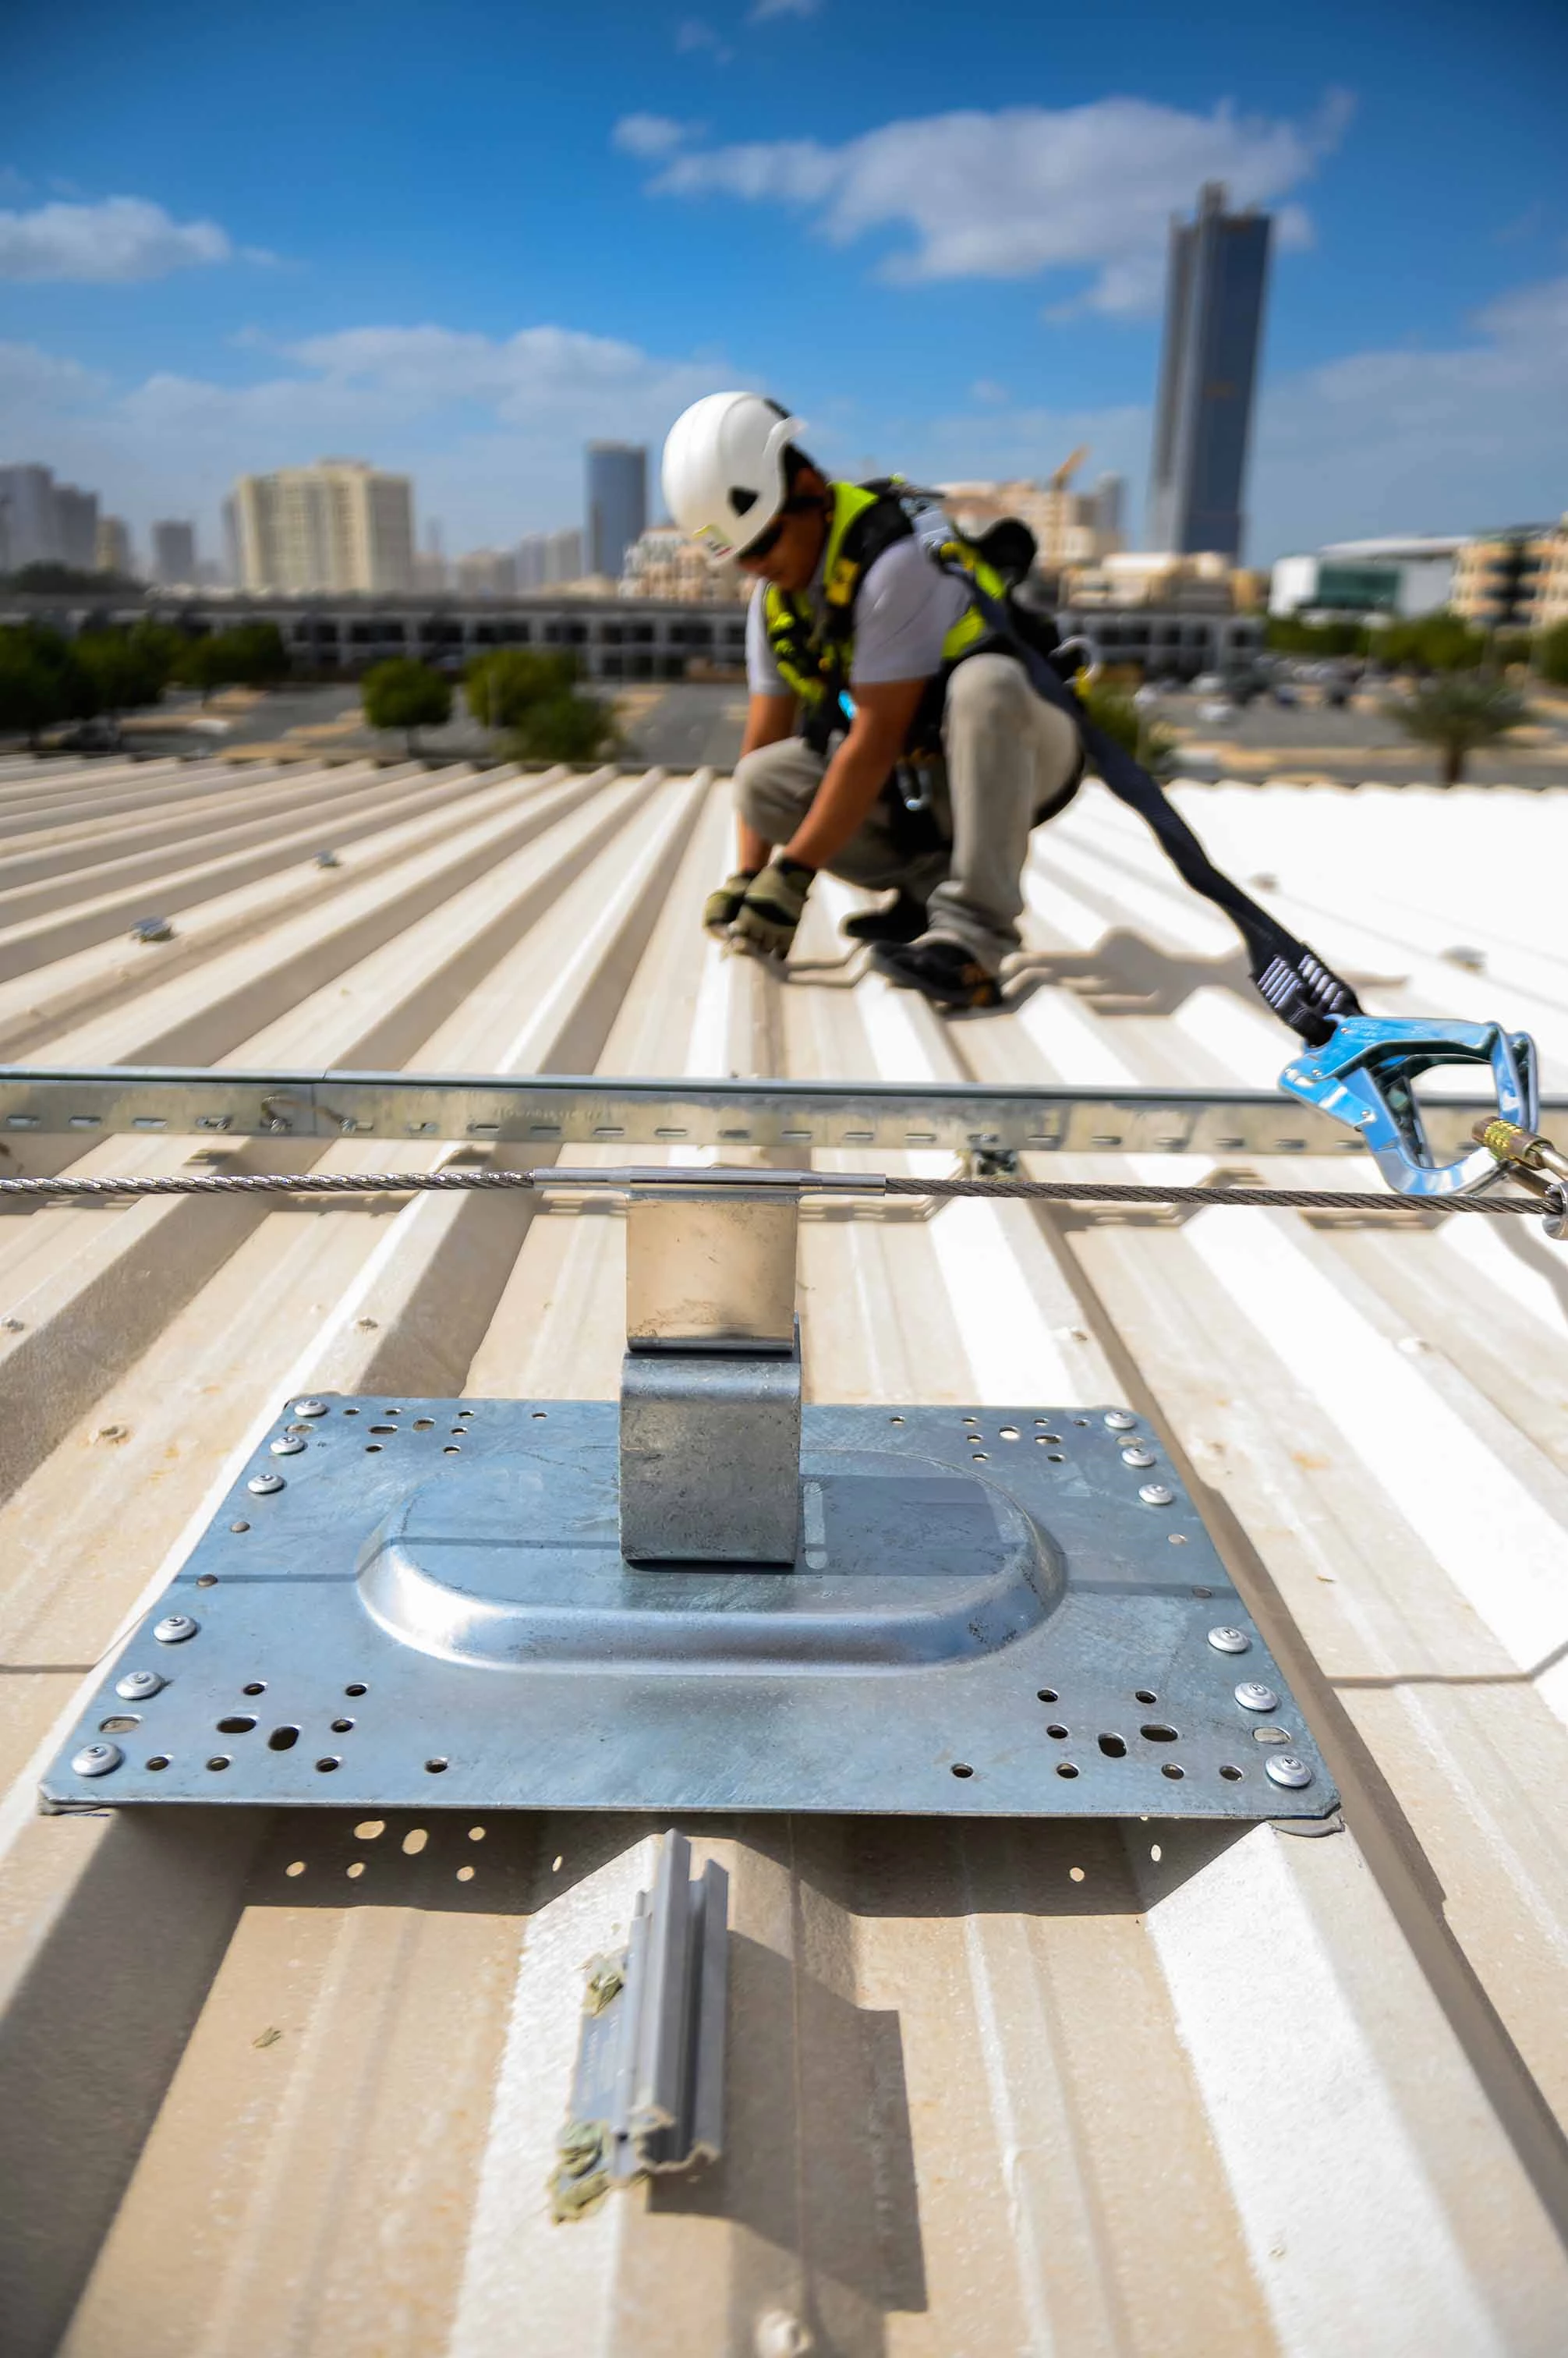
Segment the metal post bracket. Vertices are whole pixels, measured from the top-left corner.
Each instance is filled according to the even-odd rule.
[[[807,1405],[802,1413],[799,1545],[792,1566],[629,1564],[620,1546],[616,1402],[322,1398],[287,1405],[172,1584],[109,1671],[41,1787],[48,1811],[158,1803],[1075,1816],[1322,1817],[1337,1798],[1308,1731],[1160,1441],[1129,1411]]]

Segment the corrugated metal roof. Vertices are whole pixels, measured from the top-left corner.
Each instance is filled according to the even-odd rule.
[[[654,1828],[642,1820],[163,1813],[38,1819],[33,1792],[89,1671],[173,1572],[282,1397],[298,1390],[612,1396],[622,1341],[622,1222],[514,1198],[9,1206],[0,1229],[0,1755],[4,2347],[89,2353],[1545,2353],[1562,2348],[1568,2300],[1563,1968],[1568,1760],[1568,1260],[1524,1223],[1210,1210],[1186,1219],[952,1202],[927,1219],[884,1207],[804,1221],[806,1386],[818,1400],[1069,1403],[1124,1396],[1158,1421],[1331,1758],[1349,1830],[1317,1839],[1199,1826],[714,1819],[689,1830],[733,1875],[730,2152],[717,2174],[554,2224],[544,2192],[570,2074],[583,1974],[648,1879]],[[709,776],[5,762],[0,762],[0,1060],[1271,1085],[1287,1044],[1250,995],[1229,929],[1181,889],[1132,819],[1092,791],[1033,845],[1027,987],[1005,1014],[948,1022],[849,963],[833,927],[850,896],[823,880],[789,984],[704,942],[699,903],[727,862],[727,791]],[[1211,848],[1388,1011],[1502,1018],[1536,1033],[1552,1088],[1568,1082],[1568,800],[1545,794],[1234,789],[1186,795]],[[177,1171],[196,1140],[6,1141],[22,1170]],[[327,1170],[380,1168],[385,1145],[351,1140],[310,1152]],[[241,1168],[294,1167],[297,1141],[239,1148]],[[1291,1167],[1304,1184],[1366,1184],[1340,1160]],[[152,913],[173,920],[167,943],[126,938]]]

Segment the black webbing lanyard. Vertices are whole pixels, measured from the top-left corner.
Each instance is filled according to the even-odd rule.
[[[1189,888],[1225,910],[1240,932],[1248,951],[1252,980],[1271,1010],[1311,1045],[1321,1045],[1331,1036],[1339,1016],[1361,1012],[1355,992],[1319,958],[1211,861],[1199,838],[1149,772],[1087,715],[1076,695],[1044,654],[1021,636],[1005,604],[988,594],[962,565],[943,560],[943,569],[961,580],[987,622],[1022,664],[1038,694],[1071,718],[1095,769],[1109,791],[1143,818]]]

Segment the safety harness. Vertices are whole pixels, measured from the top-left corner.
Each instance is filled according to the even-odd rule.
[[[1033,537],[1010,521],[1006,572],[989,559],[986,546],[957,535],[925,544],[933,563],[965,584],[970,603],[943,641],[942,662],[912,723],[903,765],[938,750],[947,679],[957,663],[983,651],[1004,652],[1021,662],[1037,693],[1073,719],[1088,759],[1109,791],[1143,818],[1186,885],[1227,912],[1244,939],[1253,985],[1271,1010],[1311,1046],[1326,1043],[1341,1017],[1361,1013],[1356,993],[1343,979],[1212,862],[1198,838],[1151,773],[1091,719],[1054,655],[1054,629],[1016,603],[1011,589],[1033,559]],[[836,483],[823,570],[822,611],[815,616],[804,600],[770,585],[764,594],[763,623],[774,664],[801,705],[803,737],[821,757],[847,723],[842,702],[852,660],[855,600],[869,567],[892,545],[914,534],[906,488],[886,478],[861,485]]]

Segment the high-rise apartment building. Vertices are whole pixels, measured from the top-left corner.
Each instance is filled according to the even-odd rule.
[[[1511,526],[1462,542],[1456,553],[1450,602],[1453,611],[1476,630],[1519,630],[1544,627],[1552,600],[1549,580],[1561,534],[1558,528],[1545,522]],[[1542,574],[1548,576],[1544,600]]]
[[[1098,479],[1093,494],[1096,525],[1108,551],[1120,550],[1123,543],[1126,482],[1120,474],[1106,472]]]
[[[40,465],[20,464],[0,468],[0,570],[10,572],[33,562],[59,560],[59,548],[52,471]]]
[[[511,550],[478,549],[458,557],[453,568],[458,590],[463,595],[490,597],[513,595],[519,586],[516,555]]]
[[[193,585],[198,579],[196,544],[194,527],[187,522],[169,520],[154,523],[152,526],[153,578],[160,585]]]
[[[399,591],[414,587],[415,564],[412,483],[406,476],[380,472],[361,460],[326,459],[316,465],[239,479],[233,495],[242,583],[247,589],[303,592]]]
[[[129,528],[124,520],[111,516],[102,516],[98,523],[94,559],[96,569],[127,579],[134,575],[134,558]]]
[[[627,551],[640,539],[647,525],[647,452],[644,446],[598,440],[587,446],[587,571],[618,581],[623,572]]]
[[[96,568],[99,503],[97,495],[70,485],[57,485],[56,503],[60,560],[68,566],[89,572]]]
[[[1150,539],[1154,549],[1182,555],[1213,551],[1238,560],[1244,535],[1243,491],[1267,279],[1271,220],[1252,211],[1227,213],[1223,183],[1205,184],[1195,222],[1173,222],[1150,499]]]
[[[54,481],[51,469],[35,463],[0,467],[0,570],[10,571],[38,562],[62,563],[88,571],[97,565],[98,495]]]

